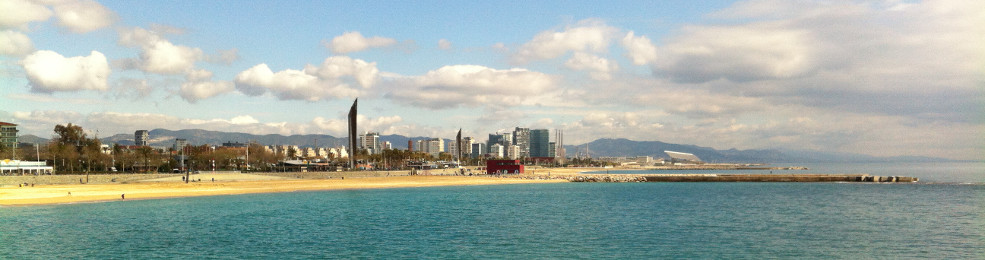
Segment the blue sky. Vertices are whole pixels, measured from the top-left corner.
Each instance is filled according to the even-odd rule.
[[[142,129],[201,129],[268,134],[317,134],[344,135],[344,114],[353,98],[360,97],[361,130],[412,136],[452,137],[459,128],[480,139],[493,132],[516,127],[565,129],[567,144],[578,144],[600,138],[623,138],[693,144],[721,149],[805,149],[886,156],[917,155],[965,159],[985,159],[985,94],[985,28],[985,4],[974,1],[676,1],[518,1],[514,2],[214,1],[107,1],[71,0],[49,1],[0,0],[0,21],[0,120],[19,124],[23,134],[49,136],[55,124],[74,123],[107,136]]]

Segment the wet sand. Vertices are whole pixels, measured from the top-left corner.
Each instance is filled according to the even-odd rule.
[[[184,184],[178,176],[159,179],[144,180],[137,183],[117,184],[36,185],[32,187],[0,187],[0,206],[36,205],[108,201],[117,201],[124,200],[120,195],[125,195],[125,200],[148,199],[263,193],[332,190],[395,188],[445,186],[486,185],[567,182],[562,180],[543,180],[466,176],[408,176],[325,179],[310,180],[246,174],[207,175],[203,174],[194,177],[203,181]],[[216,178],[215,183],[210,180]]]

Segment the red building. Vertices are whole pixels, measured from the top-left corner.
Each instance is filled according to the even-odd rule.
[[[524,167],[519,160],[486,160],[487,167],[486,168],[487,174],[502,174],[506,173],[515,174],[519,174],[524,172]]]

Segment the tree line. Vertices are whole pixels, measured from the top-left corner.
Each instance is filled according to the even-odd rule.
[[[104,150],[98,138],[90,137],[81,126],[70,124],[56,125],[53,130],[53,138],[46,144],[17,149],[16,153],[9,148],[4,147],[0,152],[0,158],[12,158],[15,153],[17,159],[46,161],[48,165],[54,167],[56,173],[109,172],[147,173],[154,172],[172,172],[176,169],[206,171],[216,170],[225,171],[231,170],[276,171],[275,164],[285,159],[299,159],[304,160],[315,159],[301,157],[301,152],[291,148],[286,151],[271,152],[259,144],[249,143],[247,147],[231,148],[216,148],[210,145],[188,145],[176,151],[172,148],[158,149],[147,146],[123,146],[115,144]],[[453,155],[447,153],[439,153],[436,157],[426,153],[404,150],[388,149],[376,154],[368,154],[366,150],[360,149],[356,155],[358,161],[375,165],[379,169],[407,169],[409,162],[439,161],[454,161]],[[463,165],[483,165],[484,158],[462,158]],[[584,161],[572,161],[573,164],[597,164],[589,160]],[[180,158],[185,158],[183,166]],[[335,163],[343,163],[343,159]],[[330,160],[342,158],[327,158]]]

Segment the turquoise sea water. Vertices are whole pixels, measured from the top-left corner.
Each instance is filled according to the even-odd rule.
[[[908,258],[985,259],[985,184],[948,184],[772,183],[567,183],[282,193],[0,208],[0,259],[46,259],[247,258],[482,258],[610,258],[625,259],[670,258]]]

